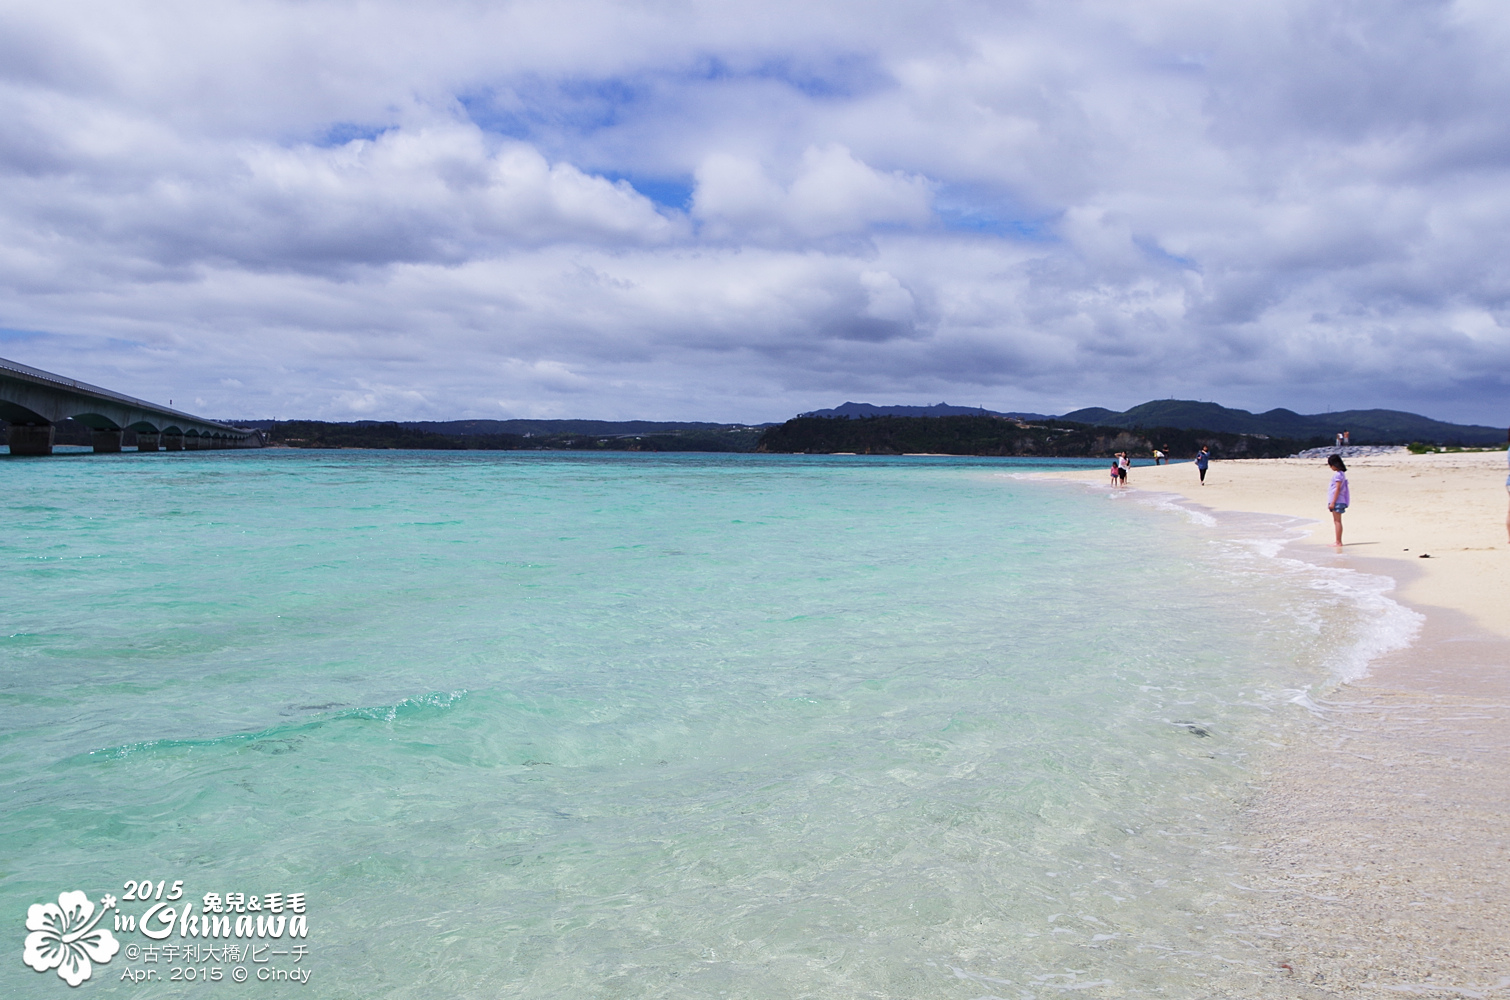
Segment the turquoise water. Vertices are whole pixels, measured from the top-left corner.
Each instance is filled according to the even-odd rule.
[[[274,451],[5,461],[1,557],[8,586],[0,626],[0,905],[13,954],[0,979],[10,996],[58,996],[69,987],[20,963],[27,907],[74,889],[120,897],[127,882],[182,883],[197,912],[205,893],[306,894],[307,953],[239,965],[309,970],[307,984],[120,980],[125,971],[237,966],[225,953],[200,962],[128,960],[126,949],[153,943],[133,932],[79,991],[164,996],[268,991],[327,997],[914,997],[1194,995],[1211,979],[1251,973],[1261,956],[1233,912],[1246,858],[1238,830],[1254,752],[1295,715],[1294,690],[1323,676],[1315,646],[1348,642],[1315,607],[1345,597],[1298,590],[1209,527],[1105,491],[1013,478],[1033,465],[1001,460]]]

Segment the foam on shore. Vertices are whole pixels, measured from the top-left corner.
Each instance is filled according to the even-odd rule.
[[[1327,642],[1325,613],[1301,614],[1327,652],[1333,685],[1295,693],[1313,724],[1293,729],[1254,766],[1260,783],[1247,811],[1245,845],[1257,858],[1258,875],[1246,889],[1249,909],[1233,917],[1234,927],[1266,941],[1283,981],[1264,983],[1249,996],[1510,997],[1510,766],[1510,641],[1501,607],[1510,573],[1504,538],[1503,454],[1483,455],[1365,456],[1353,463],[1355,508],[1347,514],[1347,547],[1341,552],[1306,541],[1331,529],[1317,519],[1316,463],[1287,460],[1217,463],[1205,489],[1169,468],[1137,470],[1139,481],[1178,492],[1121,494],[1163,508],[1197,507],[1240,563],[1245,551],[1256,571],[1278,572],[1318,594],[1317,608],[1350,606],[1352,623]]]
[[[1311,523],[1305,519],[1251,512],[1216,511],[1206,508],[1177,493],[1132,489],[1118,492],[1097,482],[1086,482],[1087,487],[1106,494],[1113,500],[1126,500],[1180,515],[1194,525],[1213,530],[1212,544],[1222,549],[1223,557],[1235,570],[1283,575],[1292,587],[1314,591],[1330,607],[1349,605],[1354,623],[1345,636],[1331,638],[1323,658],[1331,683],[1343,684],[1364,678],[1375,660],[1411,646],[1426,619],[1423,614],[1393,598],[1398,583],[1393,576],[1309,558],[1297,551]],[[1302,610],[1303,619],[1319,632],[1318,612],[1308,614]],[[1049,477],[1056,475],[1040,473],[1034,476]]]

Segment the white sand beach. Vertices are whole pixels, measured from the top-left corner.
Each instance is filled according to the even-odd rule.
[[[1510,549],[1506,536],[1505,452],[1363,456],[1348,462],[1352,504],[1345,516],[1344,548],[1335,550],[1325,496],[1330,474],[1321,460],[1214,461],[1202,487],[1193,464],[1132,469],[1130,487],[1174,493],[1217,511],[1244,511],[1316,519],[1306,539],[1292,543],[1286,554],[1392,576],[1398,583],[1394,596],[1427,617],[1421,635],[1410,648],[1377,660],[1363,678],[1318,694],[1319,719],[1266,761],[1248,819],[1264,877],[1252,888],[1257,925],[1273,948],[1275,975],[1255,996],[1510,996],[1510,611]],[[1067,477],[1100,482],[1100,469]]]
[[[1344,517],[1344,555],[1410,564],[1395,569],[1400,586],[1396,596],[1418,608],[1445,608],[1466,614],[1480,627],[1510,638],[1510,616],[1504,605],[1510,590],[1510,553],[1506,533],[1505,452],[1469,452],[1416,455],[1403,454],[1360,457],[1348,461],[1353,504]],[[1283,459],[1213,462],[1203,487],[1192,464],[1132,469],[1129,486],[1173,492],[1216,510],[1263,512],[1317,520],[1308,539],[1298,547],[1331,552],[1332,528],[1325,497],[1330,474],[1322,461]]]

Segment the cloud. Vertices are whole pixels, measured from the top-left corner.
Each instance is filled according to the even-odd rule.
[[[1510,13],[1491,3],[1152,0],[1149,4],[921,3],[622,4],[582,0],[501,5],[330,1],[293,5],[62,2],[0,12],[0,328],[29,331],[16,358],[140,394],[206,399],[216,413],[347,416],[579,415],[771,419],[847,397],[1051,410],[1180,395],[1251,406],[1395,405],[1458,419],[1499,421],[1510,368],[1510,124],[1501,111],[1510,97]]]
[[[697,168],[691,215],[703,224],[708,237],[725,240],[810,240],[849,234],[862,234],[879,225],[924,226],[931,220],[931,193],[927,180],[915,175],[878,171],[859,161],[848,148],[834,144],[804,150],[790,184],[783,186],[772,179],[758,162],[727,153],[711,155]]]
[[[88,150],[75,147],[43,176],[15,176],[12,222],[20,243],[63,236],[93,247],[78,254],[165,268],[225,263],[256,269],[306,270],[419,261],[458,262],[513,247],[580,241],[597,245],[651,245],[675,238],[683,222],[663,215],[628,184],[586,174],[569,163],[551,163],[528,143],[489,137],[471,123],[442,123],[387,130],[370,139],[354,139],[338,146],[256,143],[184,149],[165,159],[160,148]],[[87,177],[87,187],[61,180]]]

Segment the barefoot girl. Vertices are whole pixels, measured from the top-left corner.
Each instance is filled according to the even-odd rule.
[[[1341,548],[1343,533],[1342,516],[1350,502],[1349,484],[1345,474],[1346,467],[1340,455],[1334,454],[1328,458],[1328,465],[1334,471],[1328,491],[1328,510],[1332,512],[1335,529],[1335,545]]]

